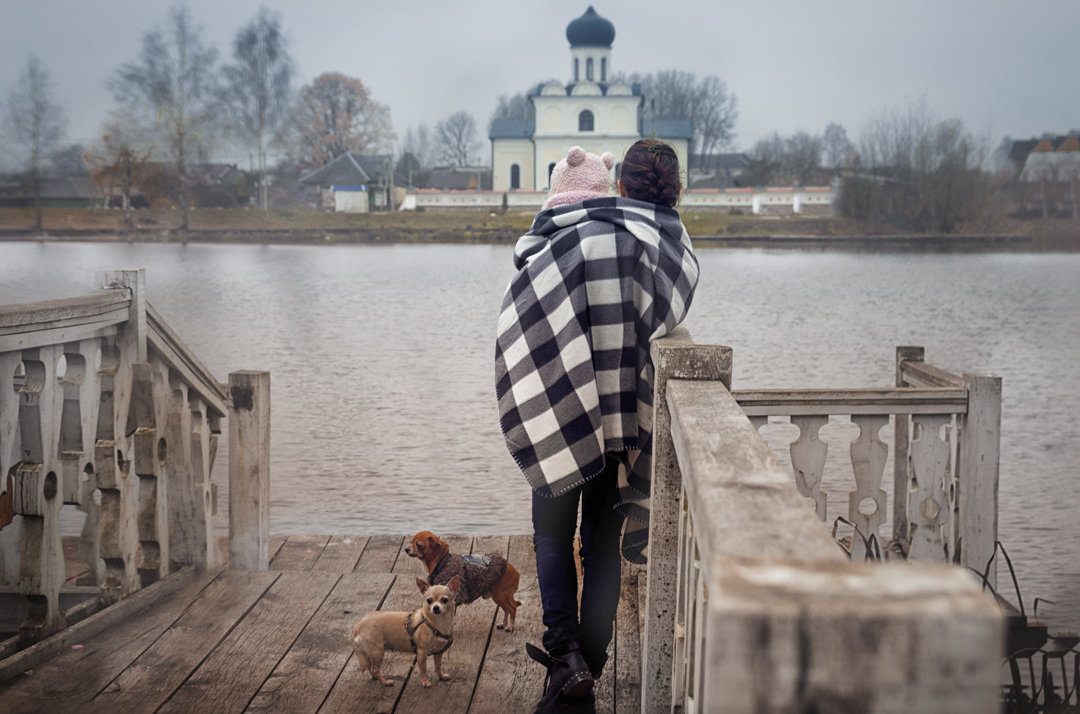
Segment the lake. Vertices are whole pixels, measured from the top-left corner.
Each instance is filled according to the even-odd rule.
[[[512,271],[510,246],[462,245],[309,246],[0,242],[0,304],[86,294],[96,288],[96,270],[145,267],[149,300],[221,382],[238,369],[270,370],[273,408],[271,532],[353,534],[414,532],[531,533],[528,486],[502,444],[493,389],[494,328],[501,297]],[[1003,377],[1003,400],[999,534],[1017,570],[1026,607],[1040,597],[1039,617],[1080,632],[1080,431],[1075,414],[1080,403],[1080,254],[873,252],[698,247],[702,279],[686,325],[698,342],[730,345],[734,351],[734,388],[892,387],[896,345],[923,345],[929,362],[955,372],[991,372]],[[1006,596],[1016,600],[1003,562],[998,582]],[[214,480],[224,487],[227,465],[220,453]]]

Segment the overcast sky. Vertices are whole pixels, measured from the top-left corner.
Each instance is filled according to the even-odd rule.
[[[766,2],[599,0],[594,9],[616,26],[611,69],[624,73],[677,69],[721,78],[738,100],[739,114],[733,150],[749,150],[756,141],[777,132],[785,136],[801,130],[820,135],[829,122],[840,123],[856,143],[868,118],[923,98],[935,118],[960,118],[968,129],[998,144],[1004,136],[1023,138],[1080,128],[1080,96],[1075,75],[1080,66],[1080,0],[831,0]],[[423,121],[431,126],[459,109],[473,115],[484,132],[499,95],[511,95],[548,79],[569,80],[570,56],[564,28],[590,4],[582,0],[553,0],[526,3],[498,0],[368,2],[364,0],[188,0],[204,40],[228,59],[234,34],[263,5],[279,13],[298,68],[298,86],[329,70],[361,79],[374,98],[390,107],[397,137]],[[136,60],[144,33],[165,26],[171,3],[146,0],[39,0],[7,4],[0,12],[0,100],[4,100],[34,51],[53,80],[54,97],[67,113],[67,141],[93,141],[113,103],[105,81],[123,63]]]

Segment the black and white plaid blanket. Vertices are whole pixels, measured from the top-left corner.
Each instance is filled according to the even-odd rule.
[[[698,263],[677,210],[624,198],[602,198],[541,211],[515,248],[514,260],[517,271],[506,292],[498,322],[496,353],[496,387],[501,427],[509,449],[535,492],[554,498],[589,480],[603,469],[605,452],[619,452],[625,468],[619,470],[619,509],[627,518],[621,547],[626,558],[641,563],[648,532],[648,498],[650,490],[653,373],[649,341],[667,333],[685,318],[698,280]]]

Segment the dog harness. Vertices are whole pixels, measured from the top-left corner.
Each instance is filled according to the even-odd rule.
[[[422,615],[420,620],[415,627],[412,624],[412,612],[410,612],[405,623],[405,627],[414,655],[417,651],[417,644],[415,638],[415,632],[422,625],[426,625],[434,633],[436,637],[446,640],[446,644],[439,650],[433,650],[428,653],[434,655],[441,654],[447,650],[453,643],[453,637],[452,633],[444,634],[439,631],[429,622]]]

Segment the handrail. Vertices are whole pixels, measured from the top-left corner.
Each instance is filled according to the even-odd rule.
[[[731,392],[748,416],[770,415],[782,410],[784,414],[830,414],[843,412],[849,414],[877,414],[881,413],[904,414],[939,413],[943,411],[953,413],[966,413],[968,396],[964,388],[944,388],[830,389],[775,390],[736,390]]]
[[[74,341],[92,336],[109,327],[123,323],[127,320],[131,297],[129,291],[122,289],[108,289],[86,296],[34,302],[20,305],[0,305],[0,352],[31,349],[47,345]]]
[[[32,325],[60,320],[76,319],[99,315],[116,307],[126,308],[130,300],[129,291],[122,289],[107,289],[89,295],[56,299],[11,305],[0,305],[0,331],[6,331],[5,328],[23,328]]]
[[[225,387],[217,381],[209,370],[175,333],[153,307],[147,304],[147,318],[150,329],[148,336],[150,343],[162,356],[171,367],[179,371],[190,385],[198,389],[200,394],[215,410],[220,415],[224,416],[227,411]]]

